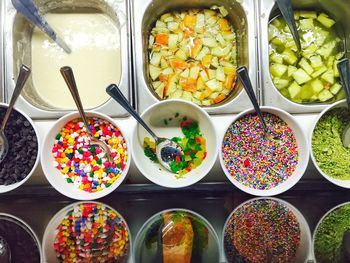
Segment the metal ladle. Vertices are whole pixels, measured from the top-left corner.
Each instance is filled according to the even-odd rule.
[[[341,81],[346,95],[346,99],[349,111],[350,111],[350,76],[349,65],[349,61],[347,58],[343,58],[345,59],[340,60],[337,65]],[[342,140],[344,147],[348,147],[350,144],[350,123],[344,128],[342,136]]]
[[[0,163],[4,160],[8,152],[9,148],[9,144],[7,139],[5,135],[5,128],[15,103],[19,96],[25,84],[25,83],[29,76],[31,71],[27,66],[23,65],[21,65],[19,75],[17,79],[16,85],[13,93],[8,107],[5,114],[0,127]]]
[[[1,236],[0,237],[0,262],[3,263],[11,263],[11,251],[9,246],[6,240]]]
[[[296,44],[298,51],[301,51],[301,44],[300,40],[295,21],[294,16],[291,0],[276,0],[279,10],[280,8],[281,13],[289,28],[292,34],[294,40]]]
[[[272,134],[271,130],[267,127],[266,123],[262,115],[262,113],[256,97],[249,77],[247,68],[243,66],[237,69],[237,75],[242,84],[246,91],[250,99],[259,118],[264,130],[264,134],[265,136],[268,140],[275,139],[279,139],[277,135]]]
[[[149,127],[132,107],[128,101],[119,89],[115,84],[112,84],[106,88],[106,92],[122,106],[126,110],[137,120],[137,122],[145,128],[153,138],[155,140],[156,148],[156,153],[158,160],[162,166],[169,170],[169,171],[173,172],[170,167],[170,163],[175,160],[178,155],[180,157],[184,154],[180,146],[180,145],[170,140],[170,139],[158,137]]]
[[[73,72],[71,68],[67,66],[60,68],[60,71],[69,89],[77,107],[84,124],[90,138],[90,141],[91,145],[96,145],[102,148],[105,153],[107,158],[110,163],[113,163],[113,160],[111,152],[107,144],[104,142],[94,137],[89,126],[88,120],[84,111],[79,94],[76,84]]]

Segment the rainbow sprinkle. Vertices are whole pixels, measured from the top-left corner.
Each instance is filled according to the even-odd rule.
[[[262,113],[268,127],[270,127],[272,134],[277,135],[278,139],[268,139],[264,136],[264,132],[257,115],[254,113],[245,115],[230,126],[225,134],[222,145],[222,157],[226,168],[229,173],[235,180],[248,187],[261,190],[268,190],[280,184],[289,178],[295,170],[298,163],[298,149],[296,140],[290,127],[281,119],[277,116],[269,113]]]
[[[88,119],[93,134],[98,139],[107,143],[110,148],[114,162],[110,164],[101,148],[90,144],[90,140],[83,123],[78,119],[68,122],[56,136],[52,151],[55,160],[54,165],[64,176],[68,183],[73,183],[75,187],[88,192],[95,192],[100,191],[108,187],[120,178],[122,172],[125,168],[128,158],[126,143],[124,138],[119,130],[108,121],[96,118]]]
[[[129,239],[129,233],[125,221],[114,211],[101,204],[91,203],[84,203],[74,207],[74,209],[68,212],[55,231],[54,249],[59,262],[71,263],[80,262],[123,262],[128,255]]]

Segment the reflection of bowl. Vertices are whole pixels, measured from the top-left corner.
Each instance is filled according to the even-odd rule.
[[[144,137],[151,137],[141,125],[137,126],[133,133],[132,148],[134,156],[134,160],[136,165],[143,175],[151,181],[161,186],[173,188],[183,187],[191,185],[202,179],[211,169],[215,162],[217,154],[217,140],[214,126],[208,114],[198,106],[190,102],[179,100],[167,100],[155,104],[147,109],[141,116],[142,118],[159,137],[171,138],[175,136],[184,137],[181,131],[179,123],[180,118],[186,117],[198,122],[200,131],[206,140],[206,146],[207,156],[200,165],[180,178],[176,179],[176,174],[171,172],[160,166],[160,164],[153,162],[145,156],[143,146]],[[167,126],[164,122],[168,122]]]
[[[184,258],[188,258],[188,262],[205,263],[219,262],[219,249],[218,238],[213,228],[207,220],[200,215],[192,211],[184,209],[169,209],[158,213],[149,218],[143,225],[136,236],[133,257],[134,261],[140,263],[156,263],[165,261],[166,256],[168,262],[183,262]]]
[[[286,191],[295,185],[303,175],[308,163],[309,157],[309,150],[307,146],[307,139],[300,125],[293,116],[286,112],[273,107],[261,107],[262,111],[268,113],[275,115],[286,123],[292,131],[296,141],[298,154],[299,153],[298,162],[293,173],[287,178],[276,184],[275,182],[271,182],[271,187],[264,189],[259,189],[259,187],[254,188],[243,183],[243,178],[240,182],[231,174],[226,166],[227,161],[224,161],[224,155],[229,153],[223,153],[221,147],[219,153],[221,166],[229,180],[237,187],[243,191],[258,196],[267,196],[276,195]],[[250,113],[254,113],[254,109],[249,109],[237,115],[229,126],[228,128],[242,118]],[[253,174],[246,180],[248,184],[249,178],[254,179],[258,178],[254,169],[254,163],[251,167]],[[241,176],[242,172],[234,174]],[[276,161],[275,159],[272,159],[267,162]],[[274,168],[274,173],[279,171]],[[240,154],[244,157],[245,152]],[[247,169],[243,165],[243,169]],[[262,177],[262,179],[266,179],[266,177]],[[241,145],[240,141],[239,144],[234,145]],[[250,155],[246,157],[249,159]],[[285,178],[288,175],[284,175]],[[224,139],[220,142],[222,143]]]
[[[125,137],[125,133],[121,130],[119,126],[115,124],[113,120],[107,116],[103,114],[95,112],[87,112],[87,117],[95,117],[99,119],[105,120],[120,130],[126,144],[127,153],[128,157],[124,170],[120,173],[120,177],[108,187],[99,191],[95,192],[88,192],[75,187],[73,183],[68,184],[67,181],[58,169],[54,167],[55,158],[54,157],[52,151],[55,141],[55,137],[68,122],[80,117],[79,113],[75,112],[66,115],[57,120],[46,136],[44,140],[43,146],[41,150],[41,157],[42,155],[41,163],[44,173],[47,179],[54,188],[61,193],[71,198],[81,200],[91,200],[95,199],[100,198],[112,192],[122,183],[126,176],[130,165],[131,156],[130,155],[128,139]]]
[[[4,213],[0,213],[0,236],[4,238],[8,244],[11,251],[11,256],[12,262],[21,262],[32,263],[43,262],[43,257],[42,255],[40,242],[34,231],[32,229],[27,223],[15,216],[8,214]]]
[[[38,138],[38,133],[33,122],[25,113],[20,110],[17,109],[13,109],[13,111],[10,116],[14,115],[14,111],[21,115],[29,122],[30,126],[34,131],[35,132],[36,142],[37,152],[36,159],[25,178],[18,182],[9,185],[5,185],[1,184],[0,187],[0,193],[4,193],[13,190],[17,188],[23,184],[30,178],[37,166],[39,162],[39,156],[40,142]],[[8,104],[2,103],[0,103],[0,107],[4,109],[6,111]],[[1,165],[2,168],[6,161],[6,163],[10,163],[10,160],[8,160],[8,157],[6,157]],[[19,156],[19,152],[16,152],[12,154],[13,159],[18,156]],[[7,156],[11,156],[11,148],[9,148],[9,152],[8,152]],[[11,170],[14,169],[17,164],[13,163],[11,169]],[[10,118],[7,124],[7,128],[9,126],[11,121],[11,117]],[[5,135],[6,133],[6,126],[5,128]],[[12,177],[12,174],[8,175]],[[8,146],[11,147],[11,144]],[[28,146],[28,144],[25,145]],[[21,131],[16,131],[19,132]]]
[[[341,244],[343,240],[343,235],[350,227],[350,220],[349,222],[350,214],[350,202],[345,202],[334,207],[327,212],[319,221],[315,229],[313,236],[313,257],[315,261],[320,263],[325,262],[349,262],[347,261],[341,261]],[[326,245],[317,249],[316,247],[317,237],[320,243]],[[345,212],[342,216],[336,217],[336,213]],[[320,231],[323,231],[323,236],[318,237]],[[325,222],[330,221],[326,226]],[[317,253],[321,252],[322,256]],[[338,246],[339,250],[335,248]],[[334,246],[332,248],[329,246]]]
[[[243,214],[239,214],[246,212],[249,218],[244,221],[244,227],[246,231],[243,232],[234,236],[234,238],[252,238],[251,242],[243,243],[241,248],[251,249],[254,251],[258,249],[257,240],[264,236],[264,240],[259,240],[269,244],[264,243],[261,247],[266,249],[273,248],[274,239],[278,232],[276,228],[269,229],[266,231],[273,231],[272,237],[270,236],[272,240],[268,240],[262,231],[263,231],[264,226],[258,224],[254,224],[255,220],[273,219],[274,215],[280,215],[276,219],[284,217],[289,210],[291,214],[283,220],[274,222],[281,228],[278,230],[283,231],[283,228],[280,224],[287,224],[283,227],[287,227],[294,215],[295,222],[298,226],[300,231],[300,241],[298,246],[296,247],[295,260],[289,262],[306,262],[309,258],[311,242],[311,235],[309,227],[303,215],[293,206],[287,202],[276,198],[254,198],[243,203],[234,210],[226,220],[223,230],[221,242],[225,256],[226,262],[237,262],[233,260],[241,259],[245,263],[244,257],[238,252],[236,247],[232,246],[232,233],[228,232],[234,228],[232,220],[234,220],[233,216],[237,214],[237,220],[242,219]],[[264,217],[264,209],[271,209],[270,214],[267,210]],[[289,245],[292,243],[290,239],[284,241]],[[286,262],[288,261],[285,259],[279,262]],[[298,230],[296,229],[295,236],[297,236]],[[291,231],[290,231],[285,234],[291,234]],[[272,262],[271,258],[270,260],[265,262]],[[294,229],[291,225],[290,230]],[[279,210],[280,214],[276,214]],[[255,225],[258,229],[254,229]]]
[[[331,105],[322,111],[319,115],[315,121],[313,125],[313,128],[311,129],[309,146],[311,154],[311,158],[315,166],[320,174],[329,181],[334,184],[345,188],[350,188],[350,180],[340,180],[330,176],[325,173],[319,166],[316,160],[313,150],[312,138],[313,138],[314,131],[317,125],[322,117],[323,116],[331,110],[334,109],[338,108],[347,107],[347,104],[345,100],[341,100],[341,101],[335,103]]]
[[[91,243],[87,244],[83,247],[82,240],[73,234],[81,230],[76,230],[69,235],[69,239],[76,245],[76,250],[79,246],[81,252],[92,251],[95,253],[93,248],[90,246],[98,240],[99,233],[101,233],[97,227],[101,226],[100,221],[103,216],[98,218],[89,226],[88,220],[92,219],[91,214],[102,213],[107,211],[113,213],[116,217],[110,216],[108,220],[106,218],[102,220],[107,220],[108,224],[103,223],[103,232],[101,235],[107,236],[105,241],[104,237],[100,244],[105,245],[102,248],[102,252],[111,251],[109,245],[118,245],[118,249],[122,244],[109,237],[108,233],[111,228],[105,228],[106,225],[110,226],[116,224],[114,233],[119,234],[120,242],[124,241],[125,236],[128,239],[121,250],[125,252],[125,254],[119,258],[116,262],[126,263],[130,259],[131,241],[130,231],[126,222],[120,214],[111,207],[99,202],[77,202],[63,208],[51,219],[46,228],[43,238],[43,247],[45,262],[56,262],[57,260],[55,249],[57,247],[63,248],[68,243],[62,243],[59,246],[58,243],[54,246],[58,231],[58,228],[61,223],[68,225],[73,228],[78,227],[85,230],[88,229],[85,236],[94,239]],[[75,220],[71,219],[65,220],[64,219],[68,214],[78,215]],[[91,208],[91,212],[84,213],[87,210],[82,210],[82,208]],[[80,243],[75,242],[80,240]],[[120,229],[122,232],[118,233]],[[121,252],[117,249],[119,254]]]

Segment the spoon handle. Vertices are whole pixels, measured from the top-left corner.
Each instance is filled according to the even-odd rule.
[[[348,107],[350,110],[350,77],[349,62],[348,58],[343,58],[345,59],[340,60],[337,65],[341,81],[345,91]]]
[[[11,112],[15,103],[21,92],[31,72],[30,67],[29,69],[26,65],[22,64],[20,68],[20,70],[12,96],[8,107],[2,122],[1,127],[0,129],[3,131],[9,118]]]
[[[291,0],[276,0],[278,7],[280,10],[282,14],[282,15],[286,22],[291,32],[297,47],[300,52],[301,49],[301,45],[300,40],[295,21],[294,16]]]
[[[81,101],[78,90],[76,84],[73,72],[71,68],[67,66],[60,68],[60,71],[69,89],[77,107],[81,117],[84,123],[90,137],[92,138],[94,137],[89,126],[88,120],[85,114]]]
[[[268,132],[268,130],[264,119],[261,111],[256,97],[254,91],[249,77],[247,68],[243,66],[237,69],[238,77],[243,85],[251,101],[258,116],[261,121],[262,124],[265,131],[266,132]]]
[[[151,135],[157,142],[158,140],[158,138],[145,122],[142,119],[139,115],[132,107],[128,101],[117,86],[118,85],[112,84],[106,88],[106,92],[114,99],[127,111],[138,121],[138,123],[142,125]]]

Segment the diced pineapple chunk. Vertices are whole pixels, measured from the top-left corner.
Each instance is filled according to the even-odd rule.
[[[196,57],[196,60],[200,60],[199,61],[203,59],[210,51],[208,47],[203,47]]]
[[[200,71],[200,67],[198,66],[193,66],[190,70],[190,78],[195,79],[199,78],[198,77],[199,71]]]
[[[156,80],[159,76],[160,75],[162,70],[161,69],[150,64],[149,67],[150,75],[152,79],[152,80]]]
[[[211,49],[211,54],[214,56],[220,57],[224,57],[228,55],[230,51],[230,46],[227,46],[223,48],[219,47],[215,47]]]
[[[167,23],[167,27],[170,31],[174,32],[178,30],[179,26],[180,25],[176,22],[169,22]]]
[[[205,23],[205,18],[204,14],[197,14],[196,24],[195,26],[195,30],[196,32],[200,32],[204,29]]]
[[[165,83],[163,82],[161,82],[159,86],[155,89],[156,94],[162,99],[164,96],[163,92],[164,92]]]
[[[176,48],[178,39],[178,35],[176,34],[169,34],[168,41],[168,47],[171,49]]]
[[[153,52],[151,57],[150,64],[155,65],[153,66],[158,66],[161,60],[162,55],[158,52]]]
[[[208,76],[210,80],[213,79],[217,78],[216,77],[216,70],[209,69],[208,72]]]
[[[184,78],[188,78],[189,76],[189,69],[188,68],[184,70],[180,75],[180,76]]]
[[[209,80],[209,78],[206,72],[207,71],[202,70],[202,72],[201,70],[199,74],[201,79],[205,82]]]
[[[182,60],[186,60],[187,58],[187,56],[185,52],[181,49],[180,49],[175,53],[175,57]]]
[[[224,72],[222,68],[223,67],[218,67],[216,71],[216,79],[220,81],[224,82],[226,77],[225,76]]]
[[[217,47],[219,44],[214,38],[210,37],[203,37],[202,40],[203,45],[206,46],[211,47],[209,48]]]
[[[213,91],[221,91],[222,89],[222,83],[216,80],[216,79],[212,79],[206,82],[207,87],[208,87]]]
[[[174,74],[174,72],[172,68],[170,67],[163,69],[161,74],[165,75],[169,75]]]
[[[219,66],[218,57],[214,56],[212,56],[211,65],[216,68]]]

